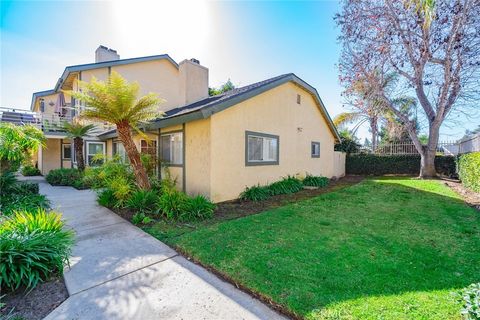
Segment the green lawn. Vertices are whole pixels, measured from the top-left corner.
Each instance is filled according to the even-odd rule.
[[[440,181],[425,181],[406,178],[385,178],[365,181],[354,186],[255,215],[202,227],[164,240],[186,252],[206,265],[211,266],[245,286],[284,306],[299,316],[315,319],[460,319],[459,306],[450,293],[480,280],[480,213],[465,205],[458,196]],[[155,235],[155,227],[149,231]]]

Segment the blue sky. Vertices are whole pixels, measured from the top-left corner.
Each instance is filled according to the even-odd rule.
[[[342,88],[338,81],[337,65],[341,46],[337,43],[338,30],[332,18],[339,9],[338,1],[294,2],[215,2],[193,1],[123,1],[107,2],[85,1],[1,1],[1,48],[0,107],[29,108],[32,92],[51,89],[59,78],[65,66],[93,62],[95,49],[101,44],[116,49],[122,58],[168,53],[177,61],[194,57],[210,69],[210,86],[216,86],[230,79],[239,86],[262,80],[280,74],[293,72],[316,88],[332,117],[343,111],[341,94]],[[467,128],[474,128],[475,124],[466,122],[462,126],[444,127],[442,139],[459,138]],[[362,139],[370,134],[365,127],[358,132]]]

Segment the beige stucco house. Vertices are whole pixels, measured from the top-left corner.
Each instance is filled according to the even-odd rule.
[[[64,121],[69,121],[81,112],[82,106],[69,97],[62,94],[62,90],[78,90],[78,80],[88,81],[93,77],[103,80],[114,70],[130,81],[137,81],[140,85],[142,95],[153,91],[166,101],[161,106],[164,116],[152,122],[145,128],[149,142],[136,135],[135,139],[138,149],[143,153],[149,153],[159,158],[175,180],[179,188],[189,194],[203,194],[215,202],[234,199],[248,186],[273,182],[287,175],[303,175],[307,173],[331,177],[344,175],[344,157],[334,150],[334,144],[340,138],[316,90],[294,74],[286,74],[213,96],[208,96],[208,70],[195,59],[187,60],[177,63],[167,55],[161,55],[128,59],[120,59],[116,51],[101,46],[96,50],[96,63],[66,67],[53,90],[33,93],[31,109],[40,114],[44,130],[48,139],[46,147],[38,153],[37,165],[44,175],[54,168],[75,167],[71,142],[55,124]],[[113,128],[105,124],[98,124],[96,131],[89,137],[85,138],[85,157],[88,164],[93,165],[92,159],[95,154],[102,153],[108,157],[118,154],[124,157],[124,150]],[[164,178],[166,171],[157,169],[159,176]]]

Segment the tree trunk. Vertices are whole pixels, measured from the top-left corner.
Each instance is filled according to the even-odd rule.
[[[370,122],[372,137],[372,152],[376,152],[375,151],[377,147],[378,137],[378,133],[377,120],[376,118],[372,118],[371,117]]]
[[[133,141],[131,133],[131,129],[130,124],[126,121],[116,124],[119,138],[124,146],[126,152],[133,170],[136,180],[138,187],[142,189],[146,190],[150,189],[150,183],[145,169],[141,161],[140,154],[137,149]]]
[[[422,147],[421,157],[420,178],[428,178],[437,177],[435,165],[435,159],[439,136],[439,130],[441,122],[433,121],[429,126],[429,139],[427,145]]]
[[[83,153],[83,144],[84,146],[83,140],[81,137],[77,137],[75,138],[74,139],[74,143],[76,159],[77,163],[77,167],[80,171],[84,171],[85,167],[85,165]]]

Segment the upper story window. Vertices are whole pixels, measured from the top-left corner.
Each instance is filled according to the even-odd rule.
[[[245,146],[245,151],[246,153],[245,158],[246,162],[246,166],[263,165],[279,165],[279,136],[274,135],[255,132],[246,131]]]
[[[174,132],[162,134],[160,139],[161,151],[161,160],[168,165],[173,166],[177,165],[178,166],[183,165],[183,132]]]
[[[320,156],[320,142],[311,142],[311,157],[314,158],[319,158]]]

